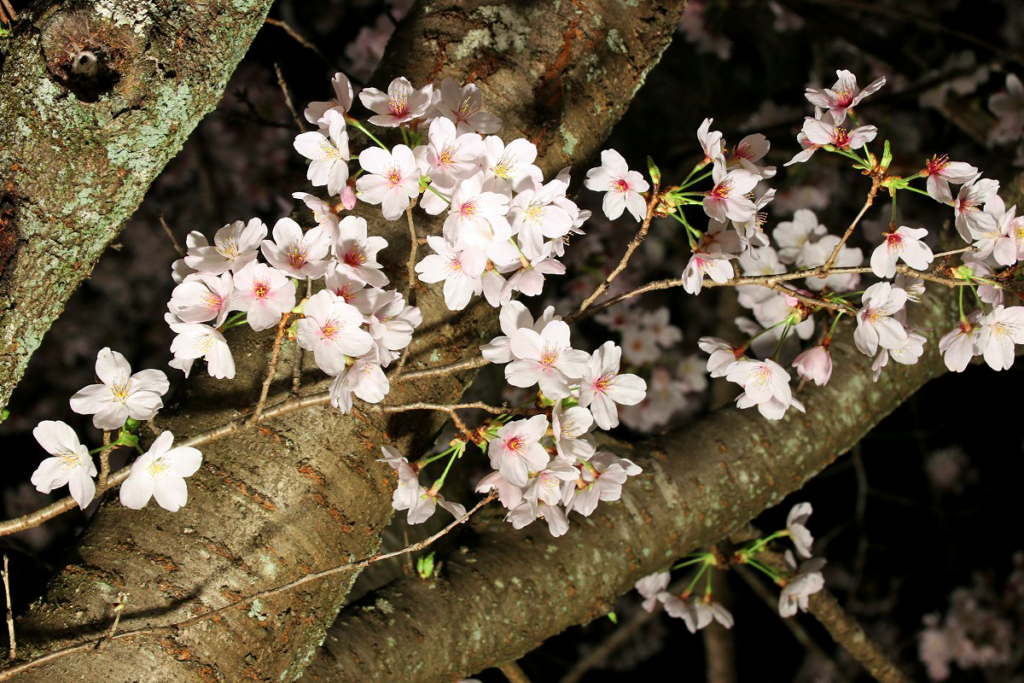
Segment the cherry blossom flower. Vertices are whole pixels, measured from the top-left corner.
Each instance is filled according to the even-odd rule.
[[[656,362],[661,356],[662,352],[655,337],[639,326],[622,331],[622,346],[627,362],[634,365],[643,365]]]
[[[728,157],[727,162],[729,167],[737,166],[765,180],[772,178],[777,174],[775,166],[761,167],[754,162],[760,161],[770,151],[770,141],[762,134],[753,134],[745,137],[739,142]]]
[[[723,134],[719,131],[711,131],[710,127],[713,122],[712,118],[705,118],[697,131],[697,137],[702,149],[704,153],[704,158],[699,165],[700,167],[712,162],[722,155],[723,147]]]
[[[329,203],[312,194],[301,192],[294,192],[291,197],[301,200],[312,213],[315,221],[319,227],[323,228],[333,242],[337,234],[337,229],[339,218],[333,206]],[[345,188],[350,188],[347,184]]]
[[[824,587],[824,577],[819,571],[801,573],[789,580],[783,589],[779,601],[779,610],[780,616],[787,618],[795,615],[798,610],[806,612],[809,605],[809,596],[821,591]]]
[[[433,87],[430,83],[417,91],[405,77],[398,77],[390,83],[386,94],[375,88],[365,88],[359,93],[359,98],[363,105],[376,114],[368,118],[369,123],[384,127],[396,127],[402,124],[423,116],[432,102],[433,94]]]
[[[666,306],[662,306],[655,310],[644,313],[641,317],[640,324],[646,333],[652,335],[657,344],[665,348],[672,348],[682,340],[682,333],[680,329],[670,323],[670,312]]]
[[[1016,205],[1006,209],[1004,200],[996,194],[986,203],[984,211],[995,218],[995,227],[993,231],[975,235],[975,251],[971,256],[978,261],[984,261],[991,257],[998,265],[1007,266],[1015,264],[1021,251],[1020,245],[1024,240],[1024,216],[1016,216]]]
[[[203,324],[182,323],[175,321],[169,324],[176,335],[171,344],[171,351],[174,356],[169,365],[183,371],[188,378],[194,359],[202,358],[207,361],[209,374],[215,378],[233,379],[235,372],[235,366],[230,349],[223,335],[211,326]]]
[[[704,599],[692,596],[685,600],[667,593],[662,593],[658,597],[670,617],[682,619],[690,632],[695,633],[716,621],[726,628],[731,628],[734,623],[732,615],[727,609],[717,603],[708,603]]]
[[[458,134],[475,133],[486,135],[495,134],[501,127],[501,120],[493,114],[481,110],[482,96],[479,87],[471,83],[461,87],[451,78],[446,78],[434,92],[432,110],[433,115],[444,117],[456,125]]]
[[[282,315],[295,307],[295,287],[285,274],[264,264],[254,262],[237,272],[234,277],[235,289],[231,297],[230,310],[246,311],[248,324],[255,331],[269,329],[278,323]]]
[[[595,445],[585,436],[595,422],[592,413],[584,407],[578,406],[565,408],[562,401],[557,401],[552,411],[552,431],[557,454],[571,462],[588,459],[595,453]]]
[[[874,125],[867,125],[848,130],[840,125],[840,122],[835,122],[826,114],[820,119],[806,116],[802,131],[810,144],[820,146],[830,145],[839,150],[857,150],[876,138],[878,130]]]
[[[589,407],[599,428],[607,430],[618,426],[619,422],[616,404],[634,405],[642,401],[646,393],[647,385],[643,379],[633,374],[619,374],[621,350],[613,341],[607,341],[592,355],[581,378],[579,404],[584,408]]]
[[[910,267],[920,271],[927,269],[933,258],[933,254],[930,248],[922,240],[929,232],[925,229],[914,229],[906,226],[902,226],[890,232],[882,233],[886,240],[873,251],[870,262],[873,274],[881,278],[891,278],[895,276],[897,261],[901,259]]]
[[[979,173],[962,186],[954,203],[955,215],[955,225],[961,237],[970,244],[977,237],[996,230],[997,219],[990,213],[981,210],[982,205],[990,201],[997,195],[999,188],[999,182],[992,179],[983,179]]]
[[[175,284],[181,284],[190,275],[198,273],[199,272],[186,263],[186,258],[175,259],[172,265],[172,279]],[[209,247],[208,239],[201,233],[197,231],[191,231],[186,237],[186,254],[189,254],[201,247]]]
[[[102,383],[87,386],[70,398],[70,405],[73,411],[82,415],[93,414],[93,425],[100,430],[113,430],[122,427],[128,418],[142,421],[151,420],[163,406],[161,396],[169,390],[169,383],[165,374],[158,370],[143,370],[132,375],[130,365],[122,354],[103,347],[98,354],[95,366],[96,375]]]
[[[535,258],[541,254],[544,238],[561,238],[573,228],[573,220],[569,213],[555,202],[558,197],[566,195],[567,185],[559,180],[553,180],[535,190],[529,189],[519,192],[509,205],[508,218],[513,234],[518,235],[518,244],[528,258]]]
[[[990,135],[990,141],[995,143],[1015,141],[1020,138],[1024,129],[1024,86],[1017,75],[1009,72],[1006,77],[1006,91],[994,94],[989,98],[988,106],[998,119],[997,124]]]
[[[707,364],[707,369],[712,378],[722,377],[726,376],[730,367],[743,358],[742,353],[737,354],[737,349],[725,340],[715,337],[706,336],[698,339],[698,347],[710,355]]]
[[[542,471],[550,461],[547,452],[539,442],[548,428],[547,416],[538,415],[527,419],[512,421],[497,430],[495,438],[488,443],[488,454],[492,468],[498,470],[506,481],[515,486],[524,487],[528,484],[529,473]]]
[[[409,509],[407,520],[408,524],[417,524],[425,522],[434,514],[438,505],[458,519],[466,516],[466,509],[460,504],[447,501],[435,488],[430,489],[422,489],[416,504]]]
[[[637,581],[634,586],[644,599],[642,603],[643,609],[648,613],[652,612],[659,599],[659,595],[665,591],[669,584],[671,576],[669,572],[665,571],[649,575]]]
[[[1017,306],[1010,308],[995,306],[992,311],[979,319],[974,353],[983,355],[985,361],[992,369],[997,371],[1009,369],[1013,365],[1015,354],[1014,345],[1024,343],[1024,307]]]
[[[366,174],[356,180],[356,188],[359,198],[369,204],[381,204],[384,218],[391,221],[398,219],[410,204],[411,199],[418,197],[420,174],[416,160],[411,149],[405,145],[400,144],[395,146],[391,152],[375,147],[369,147],[360,153],[359,162]]]
[[[727,282],[734,274],[733,266],[729,261],[730,255],[719,253],[710,254],[697,251],[693,253],[682,275],[684,282],[684,290],[693,295],[699,294],[703,286],[703,279],[705,274],[715,282],[721,284]]]
[[[345,414],[351,411],[353,395],[369,403],[378,403],[384,399],[390,388],[390,384],[379,363],[372,359],[360,358],[340,374],[335,377],[331,384],[329,391],[332,405]]]
[[[545,244],[540,253],[535,257],[530,259],[529,265],[525,265],[512,274],[502,288],[501,301],[508,301],[514,291],[518,291],[527,296],[537,296],[542,292],[545,279],[544,275],[560,275],[566,272],[566,266],[552,257],[552,243]]]
[[[389,244],[382,236],[367,236],[367,222],[363,217],[348,216],[340,221],[338,228],[338,238],[333,247],[336,260],[337,272],[374,287],[382,287],[388,284],[389,280],[383,272],[381,264],[377,262],[377,253]]]
[[[812,513],[813,509],[810,503],[800,503],[792,507],[787,517],[786,527],[799,555],[805,558],[811,558],[811,547],[813,543],[813,537],[806,527],[806,523]]]
[[[93,479],[97,474],[97,468],[86,447],[80,443],[78,436],[70,426],[61,421],[42,421],[33,429],[33,435],[37,441],[52,457],[44,459],[31,476],[31,482],[39,492],[46,493],[65,485],[69,486],[70,495],[83,510],[89,505],[95,494],[95,483]]]
[[[501,364],[511,362],[514,358],[510,349],[511,338],[518,329],[529,328],[540,333],[550,320],[561,320],[561,317],[554,314],[554,307],[550,306],[545,309],[539,319],[535,322],[530,312],[522,302],[512,300],[502,305],[499,315],[500,330],[505,334],[494,338],[490,343],[481,346],[481,354],[492,363]]]
[[[947,368],[953,372],[962,372],[973,358],[978,332],[975,324],[979,322],[980,313],[976,311],[969,316],[967,320],[962,320],[959,325],[941,338],[939,342],[939,348]]]
[[[849,110],[857,106],[864,98],[878,90],[885,85],[886,79],[882,77],[874,81],[862,90],[858,87],[855,75],[846,70],[837,70],[837,82],[829,89],[820,90],[808,88],[805,94],[808,101],[813,105],[827,110],[837,124],[843,123]]]
[[[367,286],[363,280],[353,277],[336,262],[332,262],[329,266],[325,278],[325,287],[336,295],[344,300],[348,303],[353,303],[356,298]]]
[[[793,220],[781,222],[775,227],[772,235],[779,247],[778,260],[785,264],[791,264],[799,261],[806,261],[806,258],[800,259],[807,245],[816,242],[828,233],[827,227],[820,224],[814,212],[807,209],[799,209],[794,213]]]
[[[951,183],[960,184],[968,182],[978,174],[978,168],[966,163],[950,161],[947,155],[940,156],[936,155],[927,161],[925,169],[921,170],[920,175],[928,177],[926,185],[928,194],[937,201],[944,204],[951,204],[953,199],[949,185]]]
[[[529,189],[543,180],[543,173],[534,163],[537,156],[537,149],[534,144],[523,138],[516,139],[507,144],[497,136],[490,135],[484,139],[485,148],[483,166],[486,172],[502,180],[515,192]]]
[[[569,384],[580,379],[587,370],[588,353],[570,348],[570,328],[564,321],[554,320],[546,324],[540,334],[529,328],[519,328],[511,337],[510,348],[515,360],[505,367],[506,380],[513,386],[527,388],[539,383],[541,391],[551,400],[569,397]]]
[[[229,270],[237,272],[256,259],[260,244],[267,234],[267,227],[261,220],[254,218],[246,224],[241,221],[236,221],[219,229],[214,237],[215,246],[208,246],[197,242],[197,246],[189,249],[184,260],[189,267],[201,273],[220,274]]]
[[[381,448],[384,458],[378,460],[385,462],[395,470],[398,476],[398,483],[393,493],[392,507],[397,511],[409,510],[409,518],[414,515],[414,508],[418,505],[425,490],[419,483],[417,470],[411,465],[405,457],[400,455],[398,451],[389,445],[382,445]]]
[[[764,360],[740,360],[729,367],[725,375],[727,380],[738,384],[744,387],[744,392],[736,400],[737,406],[742,409],[757,406],[761,414],[768,419],[775,420],[781,419],[790,406],[804,413],[803,405],[792,397],[789,372],[769,358]]]
[[[498,499],[505,508],[510,510],[515,508],[523,501],[523,489],[508,482],[498,471],[494,471],[481,479],[474,490],[479,493],[488,493],[493,490],[498,491]]]
[[[585,516],[591,515],[600,501],[615,501],[621,498],[622,487],[629,476],[635,476],[642,473],[642,469],[630,460],[618,457],[608,452],[599,452],[587,461],[581,475],[586,485],[571,492],[572,496],[566,504],[567,511],[574,510]]]
[[[806,245],[797,261],[797,266],[801,268],[813,268],[824,264],[834,250],[841,242],[840,236],[830,234]],[[807,289],[814,291],[821,291],[827,287],[835,291],[840,292],[853,290],[859,284],[861,276],[857,273],[833,273],[824,278],[816,277],[810,277],[805,280]],[[834,264],[836,268],[861,266],[863,260],[863,253],[859,247],[850,247],[844,244],[840,248]]]
[[[908,365],[914,365],[923,354],[926,338],[922,335],[908,330],[906,340],[898,347],[891,349],[882,348],[872,365],[873,375],[873,381],[877,382],[882,370],[887,364],[889,357],[901,364]]]
[[[907,339],[907,333],[902,324],[891,316],[904,307],[908,296],[904,290],[894,287],[887,281],[871,285],[862,295],[862,307],[857,314],[857,327],[854,333],[855,346],[865,355],[873,356],[879,345],[887,349],[898,348]]]
[[[597,192],[605,192],[601,209],[609,220],[617,220],[627,208],[636,221],[643,221],[647,211],[647,202],[640,193],[648,191],[649,185],[640,172],[630,171],[624,158],[615,149],[603,150],[601,156],[602,165],[589,170],[584,184],[587,189]]]
[[[830,378],[833,366],[831,356],[827,346],[817,345],[800,353],[794,360],[792,364],[801,378],[808,381],[814,381],[817,386],[825,386]]]
[[[759,176],[741,168],[727,171],[724,157],[719,157],[714,161],[712,176],[715,186],[704,196],[703,205],[706,214],[711,218],[724,222],[728,220],[744,223],[753,217],[757,210],[755,204],[747,195],[760,180]]]
[[[484,252],[474,249],[455,250],[444,238],[431,234],[427,239],[428,244],[437,253],[424,257],[414,268],[422,282],[433,283],[444,281],[443,291],[446,306],[453,311],[465,309],[473,295],[482,292],[481,277],[487,260]]]
[[[459,181],[468,179],[478,173],[479,167],[478,161],[484,150],[482,138],[474,133],[457,133],[455,124],[447,118],[437,118],[430,124],[428,136],[429,144],[415,148],[414,152],[418,157],[422,156],[423,162],[427,174],[433,182],[448,186]]]
[[[373,345],[373,340],[368,332],[362,329],[363,317],[359,310],[327,290],[322,290],[308,300],[303,307],[304,317],[297,324],[297,338],[299,346],[313,352],[316,365],[329,375],[333,376],[343,372],[346,366],[346,356],[358,357],[368,352]]]
[[[356,299],[355,305],[369,321],[368,330],[377,348],[377,355],[382,365],[386,367],[397,357],[396,351],[403,349],[411,343],[414,329],[421,324],[423,319],[419,307],[407,306],[403,295],[396,291],[385,291],[378,289],[364,290]]]
[[[331,84],[335,93],[335,98],[329,101],[317,102],[310,102],[304,112],[304,116],[309,123],[319,124],[328,110],[335,110],[342,114],[346,113],[351,110],[354,96],[352,86],[345,73],[337,72],[332,79]]]
[[[349,141],[344,116],[341,112],[331,109],[326,111],[322,120],[326,129],[298,134],[294,141],[294,147],[297,152],[311,161],[307,171],[307,178],[313,186],[327,186],[328,193],[333,196],[339,194],[345,186],[349,176],[348,163],[350,159]]]
[[[523,528],[537,519],[544,519],[548,524],[549,531],[554,538],[564,535],[568,531],[569,523],[565,512],[559,507],[548,504],[540,500],[523,502],[507,514],[506,520],[511,522],[515,529]]]
[[[263,240],[261,248],[263,255],[272,266],[294,277],[301,279],[311,278],[316,279],[324,275],[329,264],[327,257],[331,246],[331,240],[324,228],[316,227],[303,234],[302,228],[292,219],[285,217],[277,221],[272,232],[273,240]]]
[[[233,279],[231,273],[224,273],[219,276],[200,274],[193,275],[173,289],[168,309],[183,322],[196,323],[212,321],[214,326],[221,326],[229,312],[228,305],[233,288]]]
[[[164,431],[154,441],[148,450],[133,463],[128,477],[121,486],[119,494],[121,504],[128,508],[137,510],[142,508],[154,497],[159,505],[170,512],[175,512],[187,503],[188,496],[187,487],[184,478],[191,476],[199,469],[202,459],[200,451],[191,447],[172,448],[174,436],[170,431]]]
[[[472,248],[486,251],[493,248],[496,244],[507,242],[512,235],[512,229],[506,217],[509,209],[509,198],[502,194],[484,190],[484,177],[480,173],[462,182],[452,196],[449,213],[445,221],[443,231],[446,238],[458,248]]]

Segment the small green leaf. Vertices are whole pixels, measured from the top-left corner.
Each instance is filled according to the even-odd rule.
[[[426,580],[432,576],[435,566],[435,552],[431,551],[428,555],[419,557],[416,563],[416,570],[421,579]]]
[[[609,612],[607,616],[612,623],[617,625],[618,623],[618,618],[616,613],[614,612]]]

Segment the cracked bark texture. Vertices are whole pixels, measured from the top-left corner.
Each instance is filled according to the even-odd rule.
[[[168,0],[99,0],[95,2],[39,2],[19,23],[7,54],[0,56],[0,247],[0,408],[5,407],[31,356],[69,298],[140,203],[151,182],[177,152],[202,117],[217,106],[229,78],[263,22],[272,0],[215,0],[211,2]]]
[[[203,467],[189,480],[190,504],[174,515],[153,505],[140,512],[126,510],[115,501],[104,502],[67,563],[17,626],[24,657],[34,657],[109,627],[111,602],[120,590],[131,594],[121,620],[122,630],[175,622],[220,606],[240,596],[282,584],[302,575],[372,554],[391,515],[392,470],[377,461],[384,439],[411,451],[425,447],[441,425],[434,414],[406,414],[388,421],[376,413],[342,416],[327,407],[296,413],[205,447]],[[685,3],[593,0],[565,3],[553,14],[551,3],[539,0],[519,3],[427,2],[418,4],[397,30],[373,84],[382,88],[399,73],[417,84],[450,76],[477,82],[489,109],[504,118],[503,138],[529,137],[542,151],[538,163],[547,174],[591,158],[671,39]],[[104,650],[69,657],[21,675],[16,681],[113,680],[181,681],[294,680],[314,655],[355,577],[346,575],[225,615],[171,638],[116,641]],[[196,378],[157,424],[182,438],[237,417],[253,404],[267,366],[273,334],[236,330],[229,338],[239,370],[235,381]],[[408,369],[448,363],[478,352],[479,343],[492,337],[498,318],[483,302],[454,315],[442,303],[440,287],[417,286],[416,295],[425,320],[413,342]],[[406,222],[384,223],[374,207],[363,207],[372,233],[385,236],[390,246],[380,256],[401,289],[409,245]],[[427,382],[393,384],[389,403],[457,401],[468,377],[451,377]],[[283,354],[269,404],[286,397],[292,359]],[[417,217],[420,233],[440,233],[440,222]],[[308,375],[318,376],[307,355]]]
[[[573,513],[568,534],[552,539],[542,521],[518,532],[502,520],[503,510],[476,524],[463,540],[465,548],[444,558],[443,574],[426,582],[414,577],[400,579],[346,607],[329,633],[321,652],[302,680],[330,683],[401,681],[405,683],[442,683],[478,672],[497,663],[518,659],[566,628],[592,620],[612,610],[615,599],[631,589],[638,578],[668,568],[675,559],[734,534],[769,507],[800,488],[870,431],[877,423],[931,379],[947,371],[937,350],[937,338],[957,322],[954,292],[933,285],[922,305],[911,312],[912,327],[933,330],[918,365],[904,366],[890,362],[877,384],[871,381],[871,359],[855,350],[849,325],[831,346],[836,368],[828,386],[805,390],[806,415],[791,410],[783,421],[770,423],[753,410],[722,409],[679,431],[634,444],[612,444],[607,449],[640,463],[645,472],[625,485],[621,503],[602,503],[589,519]]]

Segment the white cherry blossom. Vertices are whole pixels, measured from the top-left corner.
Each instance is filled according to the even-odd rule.
[[[81,444],[77,435],[71,427],[62,421],[42,421],[33,429],[33,435],[37,441],[52,457],[44,459],[31,476],[31,483],[42,493],[49,493],[60,486],[68,485],[71,496],[81,509],[85,509],[95,496],[95,483],[93,479],[97,474],[97,468],[87,448]]]
[[[187,486],[183,478],[191,476],[199,469],[202,459],[200,451],[191,447],[172,448],[174,436],[170,431],[164,431],[155,440],[147,451],[132,464],[130,474],[121,486],[119,493],[120,501],[125,507],[138,510],[144,507],[154,497],[159,505],[170,512],[175,512],[187,503],[188,495]]]
[[[214,246],[208,246],[204,240],[196,242],[196,246],[189,248],[184,260],[187,266],[200,273],[219,274],[229,270],[237,272],[256,259],[261,242],[267,236],[267,226],[257,217],[246,223],[236,221],[219,229],[214,237]]]
[[[433,97],[433,87],[430,83],[417,91],[405,77],[398,77],[391,82],[386,94],[375,88],[365,88],[358,96],[363,105],[375,113],[367,120],[372,124],[384,127],[395,127],[425,115]]]
[[[273,240],[263,240],[261,248],[263,255],[272,266],[294,277],[301,279],[311,278],[318,279],[324,275],[329,264],[328,253],[331,247],[331,240],[327,232],[322,227],[314,227],[304,234],[301,227],[292,219],[286,217],[277,221],[272,232]]]
[[[646,381],[636,375],[619,373],[621,350],[613,341],[607,341],[591,356],[580,382],[580,406],[589,408],[593,414],[595,423],[602,429],[608,430],[618,426],[619,422],[616,404],[634,405],[643,400],[647,389]]]
[[[333,196],[340,194],[348,179],[350,155],[348,135],[344,115],[335,109],[328,109],[323,116],[321,130],[301,133],[295,138],[294,147],[297,152],[311,161],[307,171],[307,178],[313,186],[326,186],[329,194]]]
[[[368,147],[360,153],[359,160],[360,165],[366,173],[355,181],[358,199],[370,204],[381,205],[384,218],[391,221],[398,219],[407,208],[413,198],[419,195],[420,172],[414,155],[411,149],[405,145],[400,144],[395,146],[391,152],[375,147]]]
[[[328,290],[322,290],[308,300],[303,307],[304,317],[297,324],[297,341],[302,348],[313,351],[316,364],[326,373],[333,376],[344,372],[346,365],[346,356],[358,357],[368,352],[373,345],[373,340],[368,332],[362,329],[363,317],[359,310]]]
[[[603,150],[601,156],[602,166],[588,170],[585,187],[596,192],[605,192],[601,209],[609,220],[616,220],[621,216],[624,210],[628,210],[635,220],[642,221],[646,215],[647,207],[646,201],[640,193],[648,191],[649,185],[640,172],[630,171],[624,158],[615,149]]]
[[[253,262],[235,274],[234,279],[235,289],[231,297],[230,309],[236,311],[246,311],[248,324],[255,332],[271,328],[279,322],[281,315],[295,307],[295,287],[285,274],[276,269],[260,263]]]
[[[152,419],[163,406],[161,397],[169,388],[169,383],[165,374],[158,370],[143,370],[132,375],[130,365],[122,354],[103,347],[98,354],[95,366],[96,375],[101,383],[87,386],[72,396],[70,403],[72,410],[80,414],[93,414],[93,425],[102,430],[113,430],[122,427],[128,418],[143,421]]]

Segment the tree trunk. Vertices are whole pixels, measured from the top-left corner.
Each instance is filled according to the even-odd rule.
[[[190,502],[174,515],[152,505],[139,513],[107,500],[86,530],[70,563],[50,582],[46,595],[18,623],[26,657],[34,657],[109,627],[112,600],[120,590],[131,594],[120,628],[177,622],[248,594],[372,553],[391,514],[392,470],[378,461],[382,441],[395,442],[412,453],[428,444],[440,424],[433,415],[389,421],[372,412],[341,416],[327,407],[292,414],[205,447],[203,468],[189,480]],[[477,82],[488,108],[504,118],[503,138],[528,137],[540,147],[539,165],[549,174],[591,158],[671,39],[684,3],[579,0],[552,14],[549,1],[527,3],[420,2],[396,31],[374,85],[385,87],[392,76],[404,75],[417,84],[450,76]],[[85,652],[39,667],[16,680],[133,680],[144,674],[146,681],[294,680],[312,658],[342,603],[353,577],[346,576],[234,612],[170,638],[112,642],[103,652]],[[198,378],[158,425],[182,438],[233,419],[253,405],[266,368],[273,334],[241,331],[229,337],[239,371],[233,382]],[[481,303],[454,315],[444,307],[438,286],[416,288],[425,323],[413,341],[409,369],[441,364],[475,355],[497,326],[497,312]],[[409,242],[406,222],[384,223],[376,210],[366,210],[371,234],[382,234],[391,245],[382,255],[393,286],[402,287]],[[467,377],[393,383],[389,403],[457,401]],[[269,404],[287,397],[292,358],[283,356]],[[440,222],[422,220],[420,234],[440,233]]]
[[[542,521],[518,532],[501,520],[504,512],[496,509],[487,522],[475,523],[477,535],[462,540],[469,550],[445,556],[442,575],[425,582],[414,576],[401,579],[345,608],[303,680],[321,683],[379,682],[446,683],[505,661],[517,660],[548,638],[573,625],[585,623],[610,612],[616,598],[630,590],[637,579],[668,568],[677,558],[726,538],[803,485],[868,433],[876,424],[931,379],[947,371],[936,347],[939,336],[957,323],[954,292],[933,285],[921,306],[911,312],[913,328],[932,331],[925,353],[916,365],[905,366],[890,362],[877,383],[871,382],[871,359],[854,349],[850,325],[840,331],[831,347],[836,369],[827,387],[808,386],[803,394],[807,415],[790,410],[785,420],[770,423],[753,410],[722,409],[677,432],[633,444],[612,444],[608,449],[641,465],[645,473],[625,485],[621,503],[602,503],[590,518],[572,515],[568,534],[552,539]]]
[[[104,0],[89,8],[79,2],[37,3],[37,12],[19,23],[7,54],[0,57],[0,358],[0,409],[5,407],[33,352],[72,294],[142,200],[149,185],[179,149],[202,117],[215,108],[233,71],[261,26],[272,0],[212,1],[184,0]]]

